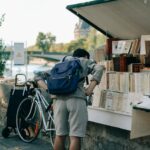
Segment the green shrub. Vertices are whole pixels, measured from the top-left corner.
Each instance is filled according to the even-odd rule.
[[[5,47],[2,40],[0,40],[0,76],[4,76],[3,75],[5,68],[6,60],[8,59],[5,53],[4,54],[5,48]]]

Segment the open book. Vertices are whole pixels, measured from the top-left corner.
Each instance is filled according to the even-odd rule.
[[[133,106],[134,109],[138,109],[148,111],[150,111],[150,97],[148,96],[143,96],[141,102],[138,103]]]

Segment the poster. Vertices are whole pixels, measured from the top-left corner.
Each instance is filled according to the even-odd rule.
[[[14,43],[14,65],[24,65],[25,63],[25,54],[24,43]]]

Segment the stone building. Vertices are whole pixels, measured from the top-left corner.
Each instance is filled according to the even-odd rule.
[[[90,30],[90,25],[84,21],[80,19],[79,18],[79,23],[76,23],[74,31],[74,39],[76,40],[80,38],[86,38],[87,37]]]

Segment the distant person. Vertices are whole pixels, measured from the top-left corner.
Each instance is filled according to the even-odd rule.
[[[100,81],[103,73],[104,67],[95,63],[96,62],[90,59],[89,60],[90,56],[89,54],[86,50],[78,48],[80,49],[76,49],[73,53],[73,57],[72,56],[68,56],[64,59],[73,59],[74,56],[75,57],[79,58],[82,67],[82,71],[80,73],[80,77],[84,79],[78,83],[78,87],[76,91],[70,94],[58,96],[54,102],[54,119],[56,130],[56,134],[54,146],[54,150],[64,150],[65,148],[65,144],[66,138],[69,134],[70,140],[70,144],[69,149],[72,150],[80,150],[81,148],[81,139],[85,136],[87,123],[88,119],[87,108],[86,102],[87,96],[91,96],[95,87]],[[92,76],[89,86],[86,88],[84,88],[84,84],[86,76],[88,76],[90,73]]]

